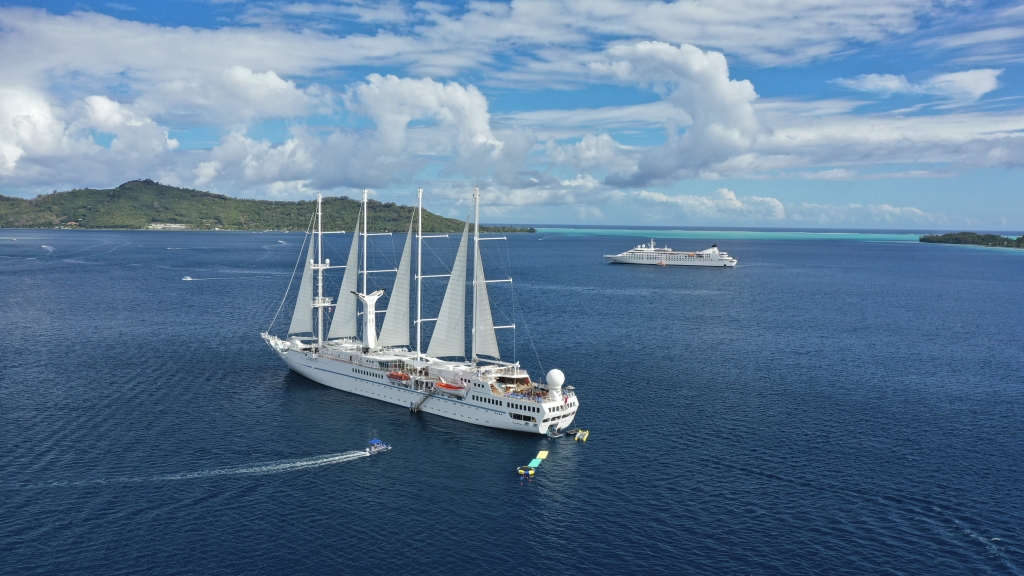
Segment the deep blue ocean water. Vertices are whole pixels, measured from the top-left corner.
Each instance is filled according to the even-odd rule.
[[[648,239],[629,233],[548,231],[509,237],[508,248],[522,315],[517,352],[531,373],[559,366],[582,400],[578,422],[593,431],[587,444],[485,429],[342,393],[290,373],[259,337],[276,311],[299,251],[296,234],[0,230],[0,573],[7,574],[406,574],[498,573],[913,574],[1019,574],[1024,572],[1024,251],[923,244],[888,235],[698,234],[668,241],[675,249],[704,249],[714,240],[741,263],[733,270],[606,265],[602,258]],[[395,446],[384,455],[351,459],[345,455],[378,435]],[[532,483],[518,480],[514,471],[542,449],[551,451]]]

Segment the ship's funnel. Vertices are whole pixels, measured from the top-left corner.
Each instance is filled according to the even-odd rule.
[[[552,369],[547,374],[545,379],[548,390],[554,392],[560,391],[565,379],[563,372],[557,369]]]

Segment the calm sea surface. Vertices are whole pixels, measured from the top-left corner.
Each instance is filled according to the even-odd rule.
[[[510,237],[507,245],[519,306],[516,355],[536,378],[554,366],[562,369],[582,400],[577,422],[592,430],[588,444],[485,429],[342,393],[290,373],[258,336],[274,317],[299,252],[300,234],[0,230],[0,574],[380,574],[521,573],[566,575],[603,573],[810,574],[1024,574],[1024,251],[919,244],[904,235],[676,233],[658,235],[676,249],[699,250],[715,242],[741,262],[735,270],[610,266],[600,257],[648,240],[637,232],[548,230]],[[518,480],[514,471],[543,449],[552,453],[531,483]],[[362,459],[351,454],[377,435],[395,446],[386,454]],[[343,260],[349,236],[332,236],[335,264]],[[442,240],[434,249],[443,257],[455,249]],[[274,328],[285,329],[289,306]]]

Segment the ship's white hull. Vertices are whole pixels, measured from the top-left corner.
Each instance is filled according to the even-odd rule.
[[[368,369],[365,365],[352,364],[318,356],[313,353],[290,350],[278,353],[292,370],[316,382],[336,389],[401,406],[408,409],[424,398],[428,393],[389,383],[384,371]],[[544,435],[552,428],[564,429],[568,427],[574,419],[575,409],[556,420],[548,422],[530,422],[513,419],[512,413],[507,407],[509,400],[500,400],[501,407],[474,400],[475,395],[467,395],[465,399],[439,393],[432,395],[419,406],[419,411],[482,426]]]
[[[670,266],[689,266],[712,267],[733,267],[738,263],[734,260],[723,260],[701,259],[690,257],[673,257],[672,255],[666,256],[660,259],[653,259],[641,257],[627,256],[605,256],[611,263],[626,264],[653,265]]]
[[[719,250],[716,243],[710,249],[693,252],[686,252],[676,251],[666,246],[657,247],[653,238],[649,244],[643,244],[625,252],[619,254],[603,256],[612,263],[666,266],[732,267],[736,266],[738,260]]]
[[[502,362],[494,330],[516,325],[494,327],[479,248],[479,190],[474,190],[472,333],[471,354],[466,354],[465,336],[466,294],[469,245],[469,220],[465,225],[437,319],[423,320],[417,294],[416,327],[426,320],[435,322],[425,356],[419,348],[421,333],[417,327],[416,352],[412,351],[410,281],[415,277],[418,291],[423,277],[419,262],[414,277],[411,273],[412,222],[397,270],[367,270],[367,255],[369,251],[367,191],[363,191],[362,238],[353,237],[337,301],[324,295],[323,272],[331,267],[322,252],[322,196],[318,194],[314,233],[309,243],[286,341],[265,331],[261,336],[293,371],[326,386],[410,409],[482,426],[538,434],[569,427],[579,406],[573,386],[562,387],[565,377],[557,368],[548,372],[542,384],[533,382],[517,362]],[[367,276],[370,272],[396,272],[382,326],[378,326],[376,303],[385,290],[368,291]],[[361,246],[363,291],[357,292]],[[325,308],[336,308],[327,329]],[[455,357],[472,358],[468,361],[444,360]],[[417,241],[422,249],[422,226]],[[422,250],[418,250],[417,263],[422,259]]]

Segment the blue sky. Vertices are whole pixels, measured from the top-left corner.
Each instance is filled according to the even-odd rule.
[[[1024,230],[1024,93],[1024,4],[1011,3],[904,0],[824,1],[721,0],[714,2],[633,1],[395,2],[308,1],[143,3],[123,2],[0,2],[0,194],[24,196],[78,187],[110,187],[138,177],[246,198],[308,199],[317,192],[355,196],[365,186],[379,199],[411,204],[420,185],[430,210],[463,217],[472,185],[483,189],[485,221],[548,224],[817,227]]]

